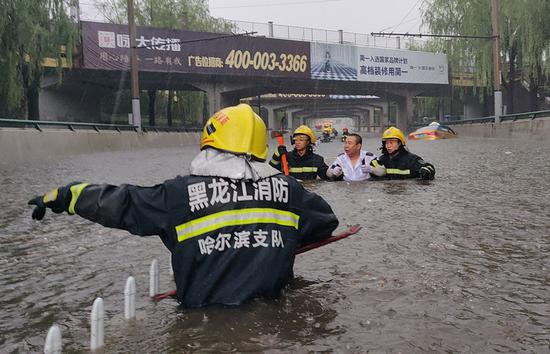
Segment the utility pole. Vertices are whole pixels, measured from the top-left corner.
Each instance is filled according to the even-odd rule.
[[[499,23],[499,0],[491,0],[491,17],[493,41],[493,78],[494,100],[494,109],[495,123],[500,123],[500,117],[502,114],[502,103],[501,80],[500,46]]]
[[[80,20],[79,11],[80,7],[79,4],[79,0],[72,0],[69,2],[70,12],[70,16],[73,22],[78,24]]]
[[[136,41],[136,28],[134,18],[134,0],[127,0],[128,14],[128,20],[130,43],[130,53],[131,75],[131,84],[132,106],[132,117],[133,125],[137,126],[138,130],[141,130],[141,122],[140,103],[139,88],[138,67]]]

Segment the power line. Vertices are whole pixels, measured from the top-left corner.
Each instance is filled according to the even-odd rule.
[[[410,14],[415,8],[417,8],[420,2],[420,1],[424,2],[424,0],[418,0],[409,10],[407,13],[401,20],[398,24],[392,27],[390,27],[386,29],[381,30],[381,32],[388,29],[395,29],[400,26],[403,22]]]
[[[210,8],[211,10],[224,9],[250,8],[255,7],[266,7],[287,6],[309,4],[323,3],[332,2],[339,2],[343,0],[314,0],[312,1],[307,1],[285,2],[280,3],[262,4],[250,4],[246,5],[226,6],[214,7]]]
[[[408,20],[402,23],[403,24],[407,24],[413,22],[415,22],[421,19],[421,16],[417,16],[417,17]],[[383,32],[394,28],[397,26],[391,26],[380,30],[380,32]]]

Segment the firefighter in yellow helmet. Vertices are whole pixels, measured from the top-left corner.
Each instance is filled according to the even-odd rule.
[[[201,151],[191,163],[190,175],[177,177],[151,187],[144,187],[124,184],[119,186],[103,184],[71,183],[28,201],[35,206],[32,218],[40,221],[48,208],[57,213],[68,212],[109,227],[122,229],[139,236],[158,235],[170,252],[177,290],[177,300],[186,307],[198,307],[210,304],[238,305],[254,297],[276,297],[293,276],[293,266],[296,248],[326,239],[337,226],[338,221],[331,208],[321,197],[304,189],[294,178],[287,177],[265,163],[267,152],[265,123],[247,104],[222,109],[206,122],[200,142]]]
[[[420,178],[426,180],[432,180],[435,175],[435,169],[433,165],[425,161],[420,157],[408,151],[405,141],[405,137],[402,131],[395,127],[391,127],[384,131],[382,138],[382,155],[376,159],[371,161],[372,170],[371,175],[371,179],[393,179]]]
[[[283,169],[281,157],[284,153],[287,157],[289,170],[289,174],[294,177],[301,180],[310,180],[318,178],[327,179],[326,173],[328,168],[324,161],[323,157],[313,152],[313,146],[316,142],[316,138],[312,130],[305,125],[301,125],[293,131],[292,142],[295,148],[289,153],[285,146],[281,146],[275,151],[269,164],[282,172]]]

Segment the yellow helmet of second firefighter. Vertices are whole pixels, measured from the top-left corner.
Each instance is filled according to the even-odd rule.
[[[301,125],[295,129],[293,133],[293,137],[298,134],[302,134],[308,136],[310,140],[311,143],[314,144],[316,143],[316,139],[315,135],[311,129],[305,125]]]
[[[400,129],[397,128],[392,126],[385,130],[382,137],[382,141],[384,141],[388,139],[396,139],[400,140],[401,144],[403,145],[407,144],[405,142],[405,137],[403,133]]]
[[[240,104],[222,109],[209,118],[204,127],[201,138],[200,145],[201,150],[207,147],[209,147],[239,155],[249,155],[260,161],[265,161],[268,154],[266,125],[263,121],[252,109],[248,104]]]

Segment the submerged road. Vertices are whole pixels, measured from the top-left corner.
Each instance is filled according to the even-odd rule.
[[[548,352],[550,348],[550,152],[550,141],[467,138],[410,143],[411,150],[436,165],[437,173],[435,181],[347,182],[310,182],[305,185],[324,197],[332,206],[342,225],[361,223],[365,232],[296,257],[295,279],[278,301],[257,300],[238,308],[213,307],[190,310],[179,309],[174,299],[153,303],[147,299],[149,264],[154,257],[160,259],[162,291],[175,288],[169,277],[169,254],[157,237],[140,238],[121,231],[104,228],[77,217],[48,213],[43,223],[31,220],[31,208],[26,205],[28,199],[53,187],[75,181],[152,185],[179,174],[185,174],[197,148],[168,149],[90,154],[35,163],[0,166],[0,352],[41,352],[48,328],[55,323],[61,326],[65,352],[79,352],[89,349],[89,316],[94,297],[101,296],[105,301],[106,352],[264,352],[417,353]],[[138,320],[128,323],[123,320],[123,288],[129,274],[136,278],[138,293]],[[339,141],[319,146],[318,153],[333,157],[343,150]],[[368,138],[363,147],[375,153],[380,141]]]

